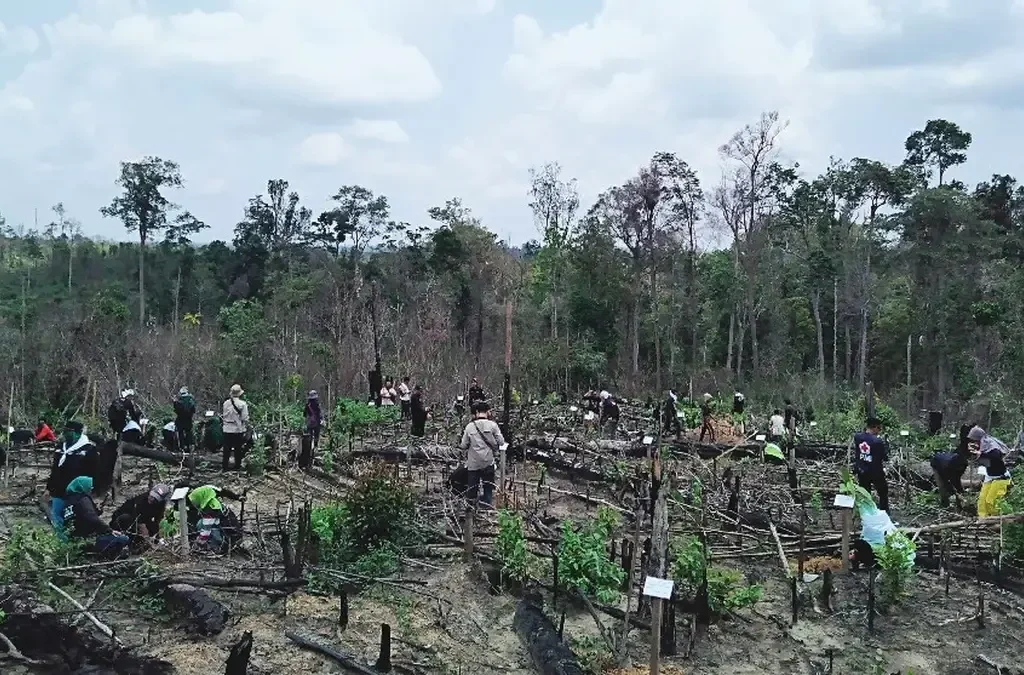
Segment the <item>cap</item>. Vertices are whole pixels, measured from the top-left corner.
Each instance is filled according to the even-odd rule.
[[[149,500],[153,502],[168,502],[173,490],[171,486],[167,484],[158,484],[153,486],[149,493]]]

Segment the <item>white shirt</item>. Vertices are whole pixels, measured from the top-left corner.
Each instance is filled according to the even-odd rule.
[[[770,419],[770,430],[772,435],[779,436],[785,435],[786,431],[784,417],[781,415],[772,415]]]
[[[398,385],[398,390],[400,394],[400,400],[408,402],[411,401],[411,393],[410,389],[407,384],[403,382]]]

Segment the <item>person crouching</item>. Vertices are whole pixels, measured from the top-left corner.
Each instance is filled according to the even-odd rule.
[[[65,490],[63,519],[64,531],[70,539],[86,540],[87,551],[105,558],[112,559],[126,554],[130,539],[121,532],[113,529],[99,517],[99,513],[91,494],[93,489],[93,478],[88,476],[79,476],[70,482]]]

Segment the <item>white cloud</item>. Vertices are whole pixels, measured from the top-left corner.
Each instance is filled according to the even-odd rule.
[[[298,160],[303,164],[316,167],[329,167],[338,165],[345,157],[347,153],[346,145],[341,135],[336,132],[321,132],[307,136],[301,143],[298,150]]]
[[[342,130],[342,134],[348,137],[379,141],[385,143],[406,143],[410,140],[408,135],[398,122],[393,120],[375,120],[355,119]]]
[[[30,28],[23,26],[18,26],[8,29],[3,22],[0,22],[0,54],[14,55],[23,54],[33,54],[39,47],[39,39],[35,31]]]

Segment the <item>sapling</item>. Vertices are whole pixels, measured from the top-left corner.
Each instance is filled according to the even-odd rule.
[[[502,564],[502,573],[515,581],[523,581],[529,578],[532,569],[536,568],[536,559],[527,548],[522,518],[518,514],[502,509],[498,514],[499,529],[495,543],[495,549],[498,558]]]
[[[909,583],[913,576],[913,557],[917,546],[902,531],[895,530],[886,535],[884,543],[875,549],[876,564],[881,570],[881,576],[880,599],[883,606],[891,606],[899,603],[906,594]]]

